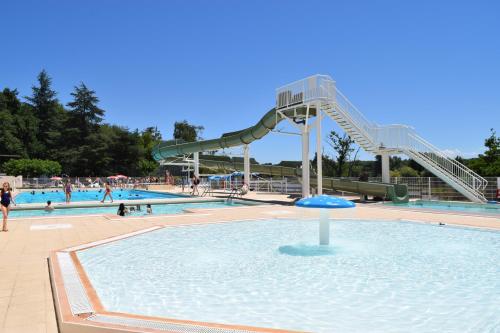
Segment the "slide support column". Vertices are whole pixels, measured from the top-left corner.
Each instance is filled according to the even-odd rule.
[[[383,153],[381,154],[382,170],[382,182],[386,183],[390,183],[390,155],[387,153]]]
[[[199,152],[195,152],[194,154],[193,152],[194,166],[194,175],[197,177],[199,177]]]
[[[247,144],[246,143],[243,147],[244,155],[244,183],[246,183],[249,187],[250,185],[250,162],[249,149],[249,145]]]
[[[308,126],[306,125],[302,127],[302,197],[305,198],[310,197],[310,190],[309,155],[309,133]]]
[[[317,193],[318,195],[322,195],[322,190],[323,186],[322,181],[323,178],[322,173],[322,139],[321,126],[322,116],[319,105],[317,105],[317,120],[316,118],[317,124],[316,123],[317,129],[317,140],[316,144],[317,156]]]

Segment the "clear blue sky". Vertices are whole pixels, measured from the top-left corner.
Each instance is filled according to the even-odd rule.
[[[28,95],[38,73],[44,67],[51,76],[60,101],[67,103],[73,86],[82,81],[96,91],[106,112],[106,121],[134,128],[158,126],[164,137],[172,137],[173,121],[184,119],[205,126],[204,138],[210,138],[254,124],[274,103],[275,87],[316,73],[329,74],[336,80],[338,86],[368,118],[379,123],[401,123],[413,125],[421,135],[439,147],[458,150],[465,154],[482,152],[484,139],[492,126],[500,132],[500,1],[273,1],[127,1],[121,0],[37,1],[1,1],[0,87],[17,88],[22,96]],[[252,154],[261,162],[300,158],[300,144],[298,138],[274,134],[252,145]],[[335,127],[332,122],[325,122],[325,130]]]

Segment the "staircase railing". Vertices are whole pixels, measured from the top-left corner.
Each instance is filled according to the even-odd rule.
[[[485,189],[488,181],[476,173],[459,162],[447,156],[437,148],[418,135],[414,134],[409,134],[408,139],[409,137],[407,150],[420,153],[420,157],[424,159],[428,162],[432,163],[439,167],[443,171],[453,174],[455,179],[459,181],[470,190],[482,196],[481,191]]]
[[[466,193],[471,193],[467,197],[472,197],[479,201],[485,201],[482,191],[487,187],[487,181],[476,173],[457,161],[451,158],[416,134],[412,127],[404,125],[395,125],[381,126],[368,120],[336,87],[334,82],[329,76],[321,75],[317,75],[295,82],[277,89],[277,95],[276,107],[279,109],[310,102],[319,101],[333,118],[337,118],[331,111],[336,112],[349,127],[369,142],[370,148],[374,152],[386,150],[401,152],[418,159],[429,167],[441,172],[450,181],[463,188]]]

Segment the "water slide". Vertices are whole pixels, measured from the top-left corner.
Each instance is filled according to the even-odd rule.
[[[298,124],[304,124],[309,117],[314,117],[318,113],[333,120],[365,151],[382,157],[382,179],[389,182],[390,177],[389,156],[404,154],[415,161],[441,179],[468,199],[474,202],[485,203],[484,191],[488,183],[485,179],[417,134],[413,127],[399,124],[387,125],[380,125],[369,120],[337,89],[335,81],[327,75],[315,75],[291,83],[276,89],[276,107],[266,113],[256,125],[240,131],[227,133],[216,139],[190,143],[166,142],[155,148],[153,153],[156,160],[163,160],[169,157],[197,152],[215,150],[248,144],[255,140],[260,139],[276,127],[280,121],[287,119]],[[403,189],[389,183],[376,185],[369,183],[370,191],[380,191],[395,200],[406,197]],[[308,131],[304,125],[298,125],[302,132],[303,165],[308,164]],[[338,189],[348,191],[369,191],[363,184],[331,183]],[[304,178],[303,192],[307,193],[308,179]],[[387,189],[392,185],[391,195],[387,195]],[[306,174],[310,171],[306,168]]]
[[[262,138],[277,126],[286,117],[293,119],[301,119],[307,116],[311,117],[316,115],[316,108],[309,108],[309,113],[306,107],[299,107],[292,109],[283,111],[279,113],[273,108],[264,115],[257,124],[239,131],[226,133],[216,139],[193,142],[183,142],[169,141],[160,144],[153,149],[153,157],[158,161],[167,160],[179,155],[185,155],[197,152],[210,151],[239,146],[252,143],[254,141]],[[375,196],[384,197],[395,202],[407,202],[409,197],[406,185],[355,181],[342,180],[331,178],[323,178],[323,188]],[[262,165],[257,165],[253,164],[250,171],[277,177],[301,177],[301,170],[289,167]],[[239,171],[243,170],[243,163],[222,161],[206,160],[200,160],[200,164],[210,167],[214,167]],[[316,185],[316,177],[311,177],[311,185]]]

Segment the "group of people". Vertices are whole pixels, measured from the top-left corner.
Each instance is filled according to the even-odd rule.
[[[0,207],[2,212],[3,218],[2,231],[7,232],[8,228],[7,224],[11,206],[11,204],[16,205],[10,184],[8,182],[4,182],[0,191]],[[127,215],[135,211],[140,211],[141,209],[140,205],[128,208],[121,202],[118,209],[117,214],[121,216]],[[64,183],[65,203],[70,204],[73,190],[73,186],[69,180]],[[113,204],[112,190],[112,185],[108,182],[104,182],[104,195],[101,201],[102,204],[108,197]],[[49,199],[44,208],[45,211],[50,212],[54,210],[52,203]],[[151,205],[147,203],[146,208],[146,214],[152,214],[153,212]],[[35,194],[33,190],[31,194]]]
[[[117,211],[117,215],[121,216],[125,216],[130,214],[133,212],[137,211],[141,211],[141,206],[139,205],[137,205],[134,207],[127,208],[124,203],[120,203],[120,204]],[[152,209],[151,204],[147,204],[146,207],[146,214],[148,214],[148,215],[153,213]]]
[[[65,184],[64,185],[65,201],[68,205],[71,201],[71,199],[73,190],[73,186],[70,180],[67,180]],[[112,189],[112,188],[109,182],[105,182],[104,185],[104,196],[101,201],[103,203],[106,199],[108,197],[110,198],[111,202],[113,202],[112,193],[111,195]]]

